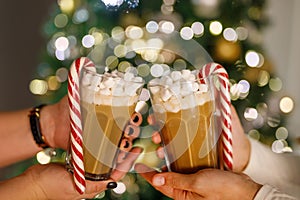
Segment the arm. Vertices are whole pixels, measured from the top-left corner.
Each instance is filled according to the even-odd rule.
[[[233,171],[238,172],[242,172],[248,175],[256,182],[263,184],[268,184],[278,188],[284,192],[300,198],[300,175],[299,171],[300,161],[300,156],[297,156],[290,153],[278,154],[272,152],[270,148],[263,144],[250,138],[245,134],[242,126],[236,112],[234,108],[231,108],[232,114],[232,124],[233,146]]]
[[[13,112],[6,112],[0,114],[0,138],[1,142],[0,149],[1,154],[0,163],[0,167],[28,158],[32,156],[41,149],[38,147],[33,139],[30,128],[29,121],[28,117],[29,109]]]
[[[18,111],[10,112],[6,112],[0,113],[0,141],[1,139],[0,151],[2,154],[0,158],[0,167],[2,167],[13,163],[19,161],[29,158],[35,155],[39,151],[43,148],[38,147],[34,140],[31,132],[29,120],[28,116],[30,109],[25,109]],[[57,147],[66,149],[68,144],[69,136],[69,118],[67,102],[67,98],[66,97],[54,105],[50,105],[43,107],[40,113],[40,118],[41,130],[48,144],[52,147]]]
[[[296,197],[300,198],[300,175],[299,171],[300,161],[300,157],[289,153],[279,154],[272,152],[270,148],[257,141],[250,139],[251,149],[251,156],[248,164],[244,171],[248,175],[257,182],[264,184],[269,184],[278,188],[283,191]]]

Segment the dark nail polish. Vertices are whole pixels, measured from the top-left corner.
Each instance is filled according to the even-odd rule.
[[[117,187],[117,183],[115,182],[109,182],[107,185],[108,190],[109,189],[113,189]]]

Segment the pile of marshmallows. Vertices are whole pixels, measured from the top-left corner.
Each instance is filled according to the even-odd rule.
[[[143,78],[138,76],[134,73],[129,70],[125,73],[120,72],[115,70],[110,73],[107,72],[103,74],[98,74],[94,72],[90,71],[84,71],[82,76],[81,85],[81,92],[82,100],[88,103],[92,103],[98,105],[128,106],[132,105],[138,101],[139,95],[140,90],[143,88],[144,84]]]
[[[172,112],[177,112],[180,110],[192,108],[203,104],[212,99],[211,94],[208,90],[208,86],[199,82],[198,77],[198,70],[193,71],[189,70],[173,71],[166,65],[155,64],[150,67],[150,73],[153,78],[149,81],[148,85],[152,98],[152,104],[161,105],[163,106],[165,110]],[[81,82],[81,91],[82,99],[87,102],[99,105],[130,106],[138,101],[141,90],[145,83],[143,78],[138,75],[135,67],[128,67],[124,73],[116,70],[99,75],[93,71],[84,70]]]
[[[153,79],[149,82],[148,87],[151,93],[152,99],[152,106],[163,106],[163,109],[167,111],[176,113],[180,110],[190,109],[203,104],[208,101],[212,99],[211,93],[208,90],[207,84],[201,84],[198,78],[198,70],[191,71],[189,70],[182,70],[180,71],[173,71],[165,75],[158,78]]]

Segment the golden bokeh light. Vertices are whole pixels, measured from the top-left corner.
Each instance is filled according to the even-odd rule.
[[[284,113],[290,113],[294,108],[294,101],[289,97],[283,97],[280,101],[280,102],[279,106],[281,111]]]
[[[48,89],[48,85],[46,81],[45,80],[35,79],[31,81],[29,85],[29,88],[31,92],[32,93],[36,95],[43,95],[47,93]]]

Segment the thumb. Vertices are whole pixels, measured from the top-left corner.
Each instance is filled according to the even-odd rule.
[[[165,173],[160,173],[153,176],[152,183],[153,185],[158,187],[163,186],[167,186],[176,189],[184,190],[189,191],[193,191],[195,188],[195,182],[196,184],[195,176],[186,174],[182,174],[171,172],[167,172]]]

